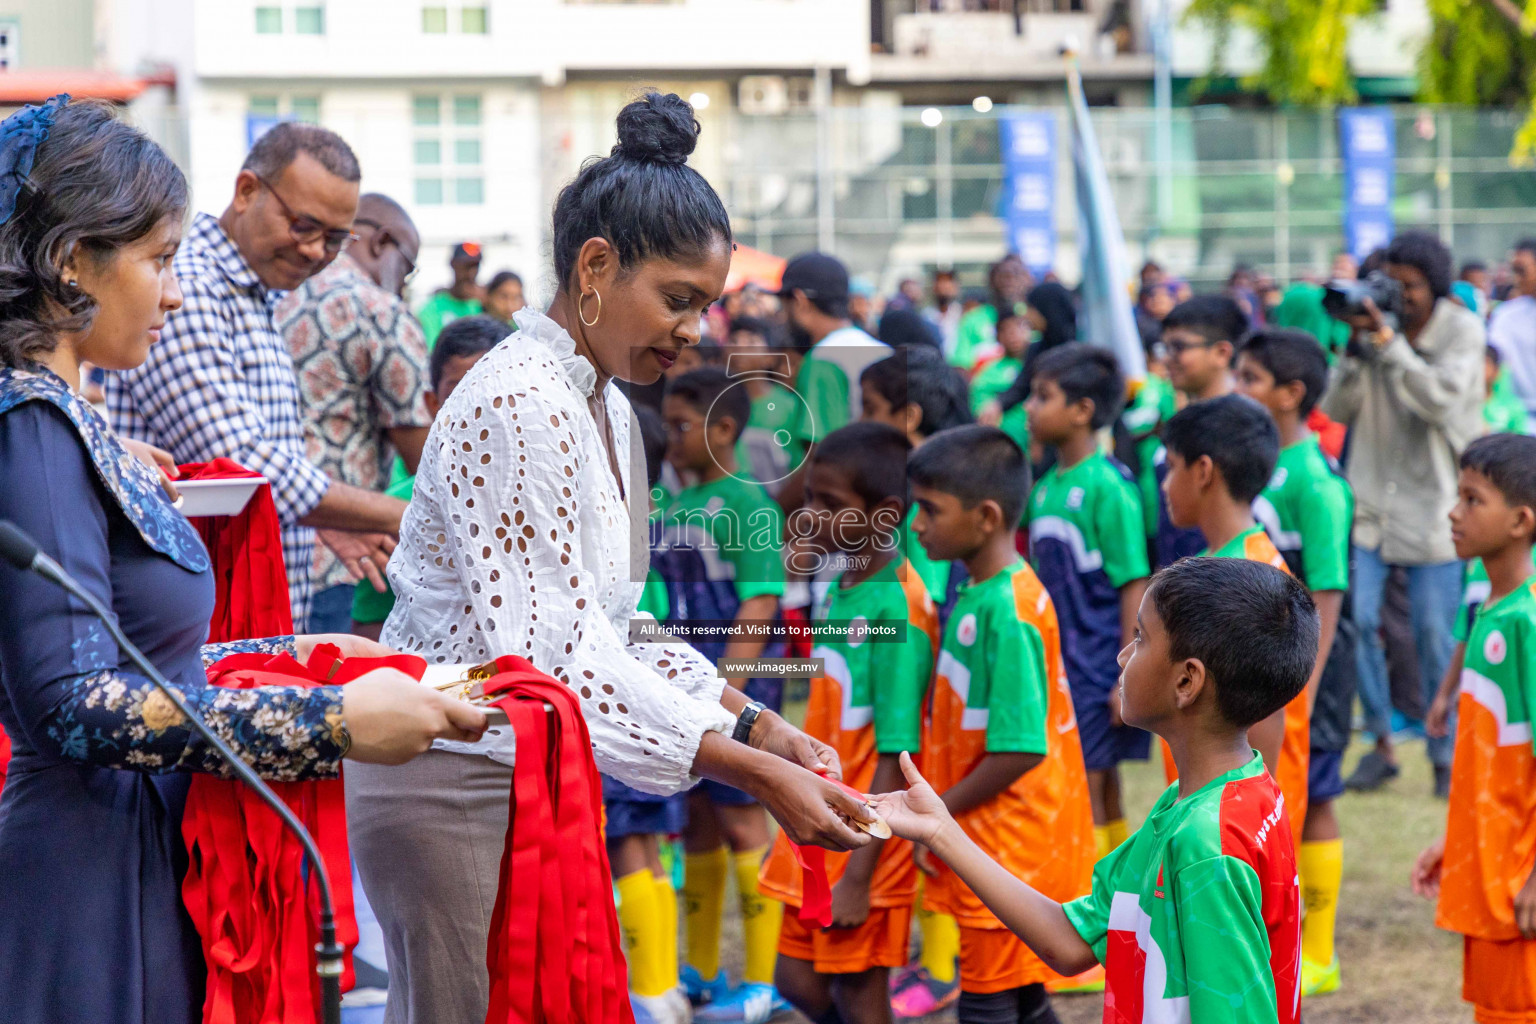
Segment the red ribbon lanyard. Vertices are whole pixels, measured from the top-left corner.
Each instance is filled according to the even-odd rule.
[[[802,898],[797,917],[800,921],[813,924],[820,928],[830,927],[832,921],[831,906],[831,890],[826,867],[826,850],[816,846],[802,846],[791,841],[789,845],[802,872]],[[822,775],[861,803],[867,802],[864,794],[844,782]]]
[[[487,950],[491,989],[487,1024],[634,1024],[613,896],[611,871],[601,830],[601,782],[591,755],[589,733],[574,693],[565,685],[515,656],[496,659],[498,674],[483,683],[483,690],[506,715],[517,738],[507,833]]]

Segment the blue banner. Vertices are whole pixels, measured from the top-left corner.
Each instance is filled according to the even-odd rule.
[[[1344,228],[1346,247],[1357,260],[1386,245],[1393,236],[1392,204],[1394,185],[1395,125],[1390,108],[1358,108],[1341,110],[1339,114],[1344,180]]]
[[[1055,232],[1053,220],[1056,166],[1056,117],[1050,111],[1006,115],[999,123],[1000,139],[1005,181],[1005,223],[1008,248],[1017,254],[1036,277],[1042,277],[1053,268],[1055,253]]]

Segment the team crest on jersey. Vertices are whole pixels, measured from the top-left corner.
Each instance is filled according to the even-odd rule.
[[[1069,491],[1066,501],[1066,509],[1075,511],[1081,509],[1085,495],[1083,487],[1073,487]]]
[[[1485,641],[1483,649],[1484,658],[1491,665],[1501,665],[1507,656],[1507,641],[1501,631],[1495,629],[1490,632]]]
[[[962,646],[969,647],[973,645],[977,637],[977,624],[975,614],[967,613],[959,622],[956,632],[957,639]]]
[[[846,644],[851,648],[856,648],[864,643],[868,636],[869,626],[867,618],[859,615],[849,622]]]
[[[1276,469],[1269,483],[1269,487],[1277,489],[1283,487],[1288,477],[1288,470],[1283,467]]]

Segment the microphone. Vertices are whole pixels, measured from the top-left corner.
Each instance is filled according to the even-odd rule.
[[[340,1024],[340,981],[343,970],[343,949],[337,941],[331,882],[323,859],[312,836],[289,808],[239,755],[211,730],[137,647],[130,642],[106,608],[53,559],[42,552],[29,536],[9,521],[0,520],[0,558],[22,571],[30,571],[58,585],[84,604],[103,624],[132,663],[164,693],[195,730],[228,763],[236,775],[268,805],[303,845],[311,871],[315,872],[320,884],[320,943],[316,945],[318,973],[321,983],[323,1024]]]

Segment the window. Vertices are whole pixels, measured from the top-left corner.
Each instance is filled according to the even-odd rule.
[[[256,33],[261,34],[283,34],[287,29],[296,34],[309,35],[323,35],[325,31],[325,11],[324,4],[311,2],[258,4],[255,8]]]
[[[19,51],[19,23],[13,20],[0,21],[0,70],[8,70],[17,66]]]
[[[324,34],[324,6],[299,6],[294,9],[295,32],[299,34],[320,35]]]
[[[482,134],[482,104],[479,95],[415,95],[412,102],[414,186],[415,202],[420,205],[483,205],[485,201]]]
[[[320,97],[313,95],[292,95],[285,98],[275,94],[252,94],[248,99],[248,117],[253,118],[275,120],[291,120],[317,124],[320,119]]]
[[[454,31],[460,34],[483,35],[488,34],[488,6],[481,0],[455,0],[450,3],[425,4],[422,8],[422,31],[427,34],[448,34],[452,25]]]
[[[319,123],[320,118],[319,113],[320,101],[318,96],[292,96],[289,102],[289,112],[292,119],[298,121],[314,124]]]

